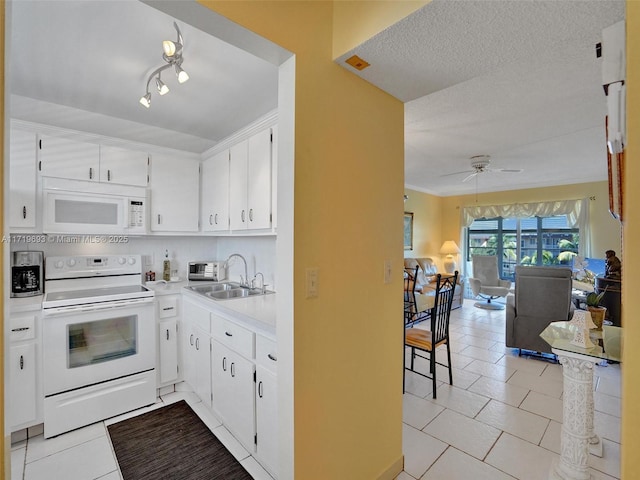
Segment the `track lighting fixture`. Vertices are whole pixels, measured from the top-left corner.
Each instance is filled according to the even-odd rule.
[[[166,64],[159,67],[152,72],[149,76],[146,85],[146,93],[140,99],[140,104],[149,109],[151,102],[151,94],[149,90],[149,85],[154,78],[159,95],[164,95],[169,92],[169,88],[161,79],[161,72],[173,66],[176,74],[177,79],[180,84],[184,83],[189,79],[189,75],[181,67],[183,60],[182,51],[183,53],[183,38],[176,22],[174,22],[174,26],[177,32],[177,41],[165,40],[162,43],[163,53],[162,57]]]

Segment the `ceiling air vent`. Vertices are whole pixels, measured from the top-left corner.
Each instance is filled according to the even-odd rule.
[[[344,61],[350,65],[354,68],[361,71],[369,66],[370,66],[370,64],[356,55],[354,55]]]

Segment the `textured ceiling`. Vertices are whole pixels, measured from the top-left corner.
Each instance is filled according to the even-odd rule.
[[[344,67],[405,102],[405,182],[407,186],[443,196],[606,180],[606,155],[604,133],[605,99],[601,83],[601,60],[595,57],[595,44],[601,41],[602,29],[624,18],[624,1],[610,0],[586,1],[523,1],[435,0],[336,60]],[[463,183],[470,172],[470,157],[483,154],[491,155],[491,167],[498,169],[523,169],[521,173],[489,172]],[[359,72],[342,62],[355,53],[372,66]]]
[[[177,21],[184,38],[184,67],[191,79],[182,85],[178,83],[171,68],[162,73],[162,79],[171,89],[167,95],[160,97],[151,82],[152,104],[149,110],[137,103],[144,93],[148,75],[163,63],[161,43],[164,39],[176,40],[172,17],[138,1],[35,1],[11,2],[9,89],[12,95],[10,115],[14,118],[52,124],[195,152],[200,152],[277,107],[277,67],[182,22]]]

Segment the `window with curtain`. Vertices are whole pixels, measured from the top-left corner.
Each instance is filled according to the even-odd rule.
[[[501,278],[514,280],[516,265],[572,265],[573,257],[578,254],[580,246],[580,229],[571,225],[566,214],[562,215],[538,216],[519,218],[499,217],[475,220],[466,228],[466,255],[467,261],[471,261],[471,255],[496,255],[498,259]]]

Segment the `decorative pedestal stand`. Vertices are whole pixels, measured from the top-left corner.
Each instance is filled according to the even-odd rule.
[[[603,332],[585,329],[581,322],[552,322],[540,335],[551,347],[553,353],[557,355],[563,369],[563,421],[561,433],[561,449],[560,458],[552,464],[549,476],[549,480],[588,480],[592,479],[588,464],[589,453],[602,457],[602,443],[594,431],[593,366],[605,360],[621,361],[620,341],[614,341],[620,338],[622,329],[618,327],[604,327]]]
[[[551,349],[557,355],[563,367],[564,386],[563,395],[563,420],[561,438],[561,455],[559,461],[554,461],[549,476],[549,480],[588,480],[592,478],[588,466],[588,457],[590,450],[602,457],[602,445],[594,430],[593,369],[599,359],[565,352],[561,350]]]

